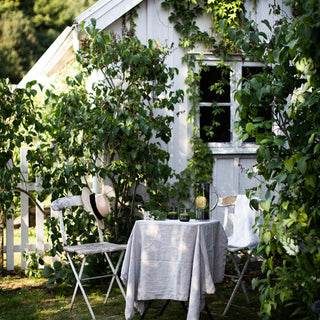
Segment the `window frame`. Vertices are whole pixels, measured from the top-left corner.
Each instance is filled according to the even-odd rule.
[[[264,64],[260,62],[250,61],[247,59],[243,60],[238,56],[234,56],[227,60],[223,62],[223,63],[231,68],[230,77],[230,142],[209,142],[208,144],[213,153],[218,155],[221,154],[255,154],[258,147],[254,143],[250,142],[245,142],[241,140],[238,140],[239,137],[234,130],[234,125],[235,121],[239,120],[236,110],[239,105],[234,99],[235,90],[239,88],[239,81],[242,77],[242,67],[264,67]],[[198,55],[197,59],[202,65],[211,66],[215,66],[219,63],[221,63],[221,58],[210,55],[205,55],[201,54],[201,59]],[[213,102],[202,102],[198,101],[199,108]],[[200,127],[200,112],[195,124]],[[196,71],[199,72],[199,66]],[[226,103],[221,103],[222,106]]]

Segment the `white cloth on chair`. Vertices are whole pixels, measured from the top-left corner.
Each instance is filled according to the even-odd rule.
[[[255,247],[259,242],[259,233],[257,228],[253,228],[258,212],[250,207],[249,200],[245,195],[238,195],[235,203],[234,212],[233,235],[228,238],[228,247],[237,248],[247,248],[251,249]]]

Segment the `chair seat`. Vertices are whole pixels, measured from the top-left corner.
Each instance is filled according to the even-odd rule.
[[[241,250],[250,249],[247,247],[242,247],[228,246],[228,251],[233,252],[239,251]]]
[[[99,253],[110,252],[125,250],[127,246],[124,244],[118,244],[106,242],[98,242],[96,243],[92,243],[84,244],[69,246],[64,247],[65,251],[83,255],[87,255]]]
[[[250,251],[254,249],[252,248],[255,248],[258,244],[250,246],[245,245],[243,246],[238,246],[228,245],[228,251],[233,252],[244,250],[250,250]]]

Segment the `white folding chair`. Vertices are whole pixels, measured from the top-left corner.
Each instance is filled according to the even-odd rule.
[[[230,307],[240,285],[245,296],[247,304],[250,305],[250,301],[243,280],[243,278],[250,262],[252,254],[252,249],[258,245],[259,241],[259,232],[253,228],[258,212],[250,207],[249,200],[245,195],[239,195],[235,196],[230,196],[219,199],[218,206],[216,207],[234,207],[233,224],[233,230],[232,235],[228,237],[228,251],[233,262],[237,275],[237,279],[236,284],[228,302],[223,313],[223,317],[226,315]],[[245,263],[241,271],[237,262],[236,252],[240,251],[244,251],[246,258]]]
[[[67,235],[63,218],[63,213],[64,209],[73,207],[74,206],[82,206],[83,202],[81,196],[78,196],[64,197],[53,201],[51,206],[54,211],[59,211],[60,226],[64,250],[69,261],[73,272],[76,279],[76,283],[74,291],[69,310],[71,311],[79,287],[80,288],[93,320],[95,317],[93,311],[81,282],[87,280],[107,277],[111,277],[110,283],[106,295],[104,302],[105,304],[107,301],[115,279],[125,299],[125,292],[117,273],[123,258],[126,248],[126,244],[116,244],[103,241],[103,236],[101,228],[101,224],[98,223],[98,230],[100,242],[74,245],[69,246],[67,243]],[[82,278],[84,267],[86,262],[87,256],[94,254],[104,254],[113,273],[87,278]],[[77,271],[74,265],[72,258],[73,255],[77,255],[82,257],[82,264],[79,273]],[[115,268],[111,260],[110,254],[117,251],[120,251],[120,255]]]

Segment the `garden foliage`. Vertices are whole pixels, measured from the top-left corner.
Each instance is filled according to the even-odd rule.
[[[254,136],[258,148],[256,166],[249,176],[262,182],[250,192],[254,195],[264,192],[264,200],[260,204],[263,210],[263,223],[260,227],[261,242],[256,253],[264,257],[261,279],[257,279],[252,283],[259,291],[261,303],[261,319],[316,319],[315,307],[320,299],[320,229],[320,206],[318,193],[320,181],[320,111],[319,107],[320,69],[320,6],[318,1],[310,0],[300,1],[292,0],[286,1],[294,13],[291,18],[274,5],[274,12],[279,14],[279,21],[272,27],[267,20],[263,21],[268,31],[264,33],[253,22],[244,20],[243,1],[208,1],[204,2],[167,0],[163,2],[164,8],[173,8],[170,20],[181,34],[181,47],[193,49],[200,42],[225,58],[234,51],[248,59],[263,62],[265,67],[263,72],[240,84],[234,96],[239,103],[237,129],[243,140]],[[54,89],[46,91],[45,107],[48,112],[46,119],[39,120],[41,115],[34,110],[31,97],[35,92],[29,87],[24,90],[11,90],[7,82],[1,82],[0,93],[5,106],[1,108],[1,164],[7,163],[13,155],[14,148],[37,139],[43,143],[38,151],[28,153],[28,158],[34,165],[34,173],[42,176],[44,192],[39,196],[43,199],[50,193],[54,199],[70,192],[78,194],[87,181],[83,180],[86,175],[97,176],[99,181],[108,181],[113,188],[111,197],[113,213],[109,220],[108,237],[120,241],[122,235],[128,235],[134,220],[134,214],[144,199],[140,196],[141,186],[147,186],[150,199],[159,204],[162,200],[159,185],[163,186],[172,173],[167,163],[169,155],[161,147],[170,140],[173,106],[182,100],[182,91],[173,92],[169,85],[177,71],[165,65],[164,60],[169,51],[151,40],[144,46],[134,35],[131,29],[121,37],[108,32],[104,34],[97,30],[94,23],[87,29],[88,37],[77,57],[84,71],[76,77],[67,79],[68,89],[58,94]],[[13,190],[20,178],[16,166],[1,168],[1,208],[8,210]],[[190,69],[186,81],[193,105],[188,120],[193,121],[196,117],[198,75],[195,71],[195,60],[188,53],[184,58]],[[68,222],[75,239],[80,236],[89,242],[94,232],[92,219],[81,210],[76,214],[78,225]],[[201,31],[193,20],[205,13],[214,15],[212,31],[221,36],[221,42]],[[212,155],[207,146],[197,139],[196,129],[192,141],[195,156],[204,163],[207,157],[212,170]],[[51,219],[51,227],[55,253],[61,251],[56,220]],[[101,81],[90,86],[84,80],[94,72],[102,75]],[[46,129],[46,141],[35,135]],[[77,228],[81,224],[88,227],[84,234]],[[197,172],[197,176],[208,178],[207,172]],[[271,110],[271,120],[262,115]],[[57,270],[63,270],[59,264]]]
[[[265,66],[264,72],[255,76],[249,81],[242,81],[235,93],[235,98],[239,104],[237,130],[243,140],[254,136],[258,147],[256,167],[248,175],[261,181],[257,188],[251,192],[253,196],[263,194],[262,204],[264,223],[261,227],[261,244],[256,253],[265,257],[262,270],[263,277],[254,281],[254,287],[259,288],[261,304],[261,318],[288,319],[309,319],[317,317],[312,306],[316,305],[320,297],[319,274],[320,255],[319,250],[319,146],[319,59],[320,55],[319,38],[319,2],[311,0],[303,1],[286,1],[288,12],[282,11],[276,3],[269,8],[279,19],[273,27],[268,20],[262,21],[268,32],[262,32],[253,21],[247,21],[242,1],[187,1],[165,0],[162,6],[173,9],[169,20],[181,35],[180,46],[192,50],[198,42],[220,58],[230,60],[235,53],[245,59],[263,62]],[[190,120],[197,114],[197,92],[199,76],[195,71],[197,62],[188,54],[183,58],[190,68],[186,82],[189,86],[188,92],[194,105],[191,109]],[[195,21],[204,14],[211,14],[213,37],[199,28]],[[203,155],[207,148],[201,143],[201,149],[194,143],[195,156],[199,149]],[[271,112],[271,119],[264,117]]]
[[[88,35],[77,55],[77,59],[82,69],[82,73],[66,79],[66,88],[62,91],[53,87],[45,90],[42,117],[34,112],[32,99],[26,99],[37,92],[31,88],[11,90],[6,81],[1,93],[8,102],[1,112],[5,112],[2,118],[3,129],[1,139],[3,146],[1,150],[2,163],[6,163],[11,157],[17,165],[13,151],[18,150],[22,143],[31,147],[27,156],[32,169],[32,176],[40,177],[43,190],[38,196],[40,201],[45,201],[50,194],[52,200],[70,194],[80,194],[82,187],[89,184],[89,179],[95,178],[100,186],[106,184],[110,186],[107,193],[112,206],[112,213],[107,219],[106,239],[115,242],[125,242],[129,235],[137,214],[146,199],[153,202],[154,207],[166,204],[159,186],[163,186],[173,173],[168,164],[169,154],[162,147],[171,140],[171,129],[175,104],[183,100],[183,91],[171,91],[171,84],[178,70],[167,66],[165,60],[170,48],[161,47],[155,40],[149,40],[145,46],[134,36],[131,28],[124,31],[122,36],[109,32],[103,33],[96,29],[94,19],[91,26],[86,29]],[[91,242],[96,234],[93,216],[79,209],[75,214],[75,219],[68,218],[66,222],[71,238],[69,243],[75,243],[80,239],[85,242]],[[0,205],[8,213],[13,192],[12,188],[20,181],[18,166],[15,165],[15,177],[7,166],[2,169],[1,189],[9,190]],[[62,252],[57,219],[49,218],[48,223],[51,230],[52,256]],[[101,80],[88,85],[91,73],[101,74]],[[91,263],[90,273],[100,266],[96,256]],[[68,274],[61,268],[60,276],[52,281],[59,283]],[[40,144],[38,148],[32,148],[32,143]],[[52,270],[46,269],[47,274],[54,274]],[[46,135],[42,137],[37,134],[44,131]]]
[[[169,154],[160,147],[171,140],[172,113],[175,104],[182,100],[182,91],[173,92],[170,88],[170,84],[178,70],[167,67],[164,61],[168,52],[168,48],[161,48],[156,41],[151,40],[144,46],[135,36],[129,35],[130,31],[121,37],[110,32],[103,33],[95,28],[95,20],[92,25],[86,29],[88,35],[76,57],[83,68],[83,73],[67,81],[69,86],[64,92],[57,94],[52,90],[47,90],[45,105],[49,111],[47,120],[50,125],[50,143],[43,144],[40,152],[35,152],[34,157],[38,162],[46,194],[52,194],[53,200],[69,192],[79,194],[81,188],[88,183],[82,177],[95,176],[100,184],[107,184],[111,186],[108,196],[112,204],[112,216],[109,227],[116,240],[128,237],[134,222],[139,206],[143,205],[143,195],[148,192],[151,199],[156,200],[159,193],[157,189],[158,184],[165,183],[172,173],[168,164]],[[93,73],[101,75],[101,80],[85,87],[85,80]]]
[[[65,28],[67,26],[72,24],[75,18],[83,11],[95,3],[97,0],[78,0],[75,6],[73,0],[0,0],[0,78],[9,78],[11,83],[18,83],[45,51]]]
[[[261,244],[258,248],[257,254],[263,255],[265,259],[262,266],[263,278],[254,280],[254,286],[259,288],[261,304],[261,318],[266,319],[317,319],[316,314],[312,310],[313,303],[320,298],[320,203],[319,199],[320,175],[320,107],[320,59],[319,24],[320,6],[318,1],[290,1],[294,15],[292,20],[275,5],[275,13],[281,14],[278,23],[272,28],[267,20],[263,22],[269,29],[268,35],[262,32],[250,21],[243,30],[237,29],[229,29],[230,36],[245,55],[259,61],[263,61],[265,65],[264,72],[254,76],[251,80],[243,82],[234,96],[239,103],[238,111],[240,119],[237,125],[243,139],[254,136],[258,147],[255,169],[250,175],[263,180],[256,190],[252,190],[253,194],[266,190],[264,196],[265,200],[260,203],[263,210],[264,223],[261,227]],[[271,109],[272,119],[267,119],[260,115]]]

